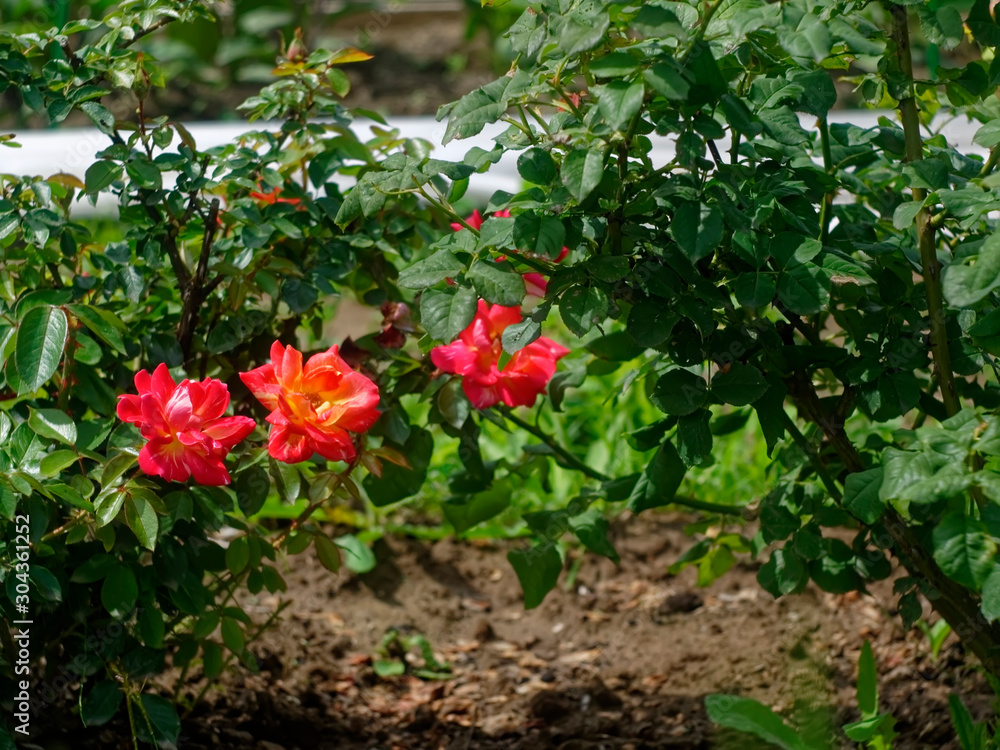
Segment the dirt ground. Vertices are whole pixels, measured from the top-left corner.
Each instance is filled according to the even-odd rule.
[[[654,515],[615,524],[614,537],[623,564],[585,554],[571,590],[560,586],[534,611],[523,610],[518,582],[504,555],[508,544],[474,544],[451,540],[433,543],[397,538],[378,544],[379,566],[369,574],[328,573],[310,552],[289,560],[288,591],[281,596],[245,596],[244,605],[261,622],[285,599],[291,602],[280,625],[250,647],[260,662],[259,674],[240,668],[228,675],[226,689],[211,693],[185,720],[181,748],[259,750],[476,750],[566,750],[763,747],[761,742],[714,729],[702,708],[705,695],[719,692],[755,697],[791,718],[824,720],[819,706],[828,706],[830,727],[856,720],[855,679],[860,647],[869,638],[878,664],[882,708],[897,717],[898,749],[958,749],[947,708],[947,694],[957,691],[979,720],[991,714],[993,695],[984,679],[969,665],[953,635],[935,662],[921,631],[901,632],[889,585],[877,587],[874,596],[834,596],[814,590],[776,601],[759,589],[752,566],[738,566],[708,589],[695,588],[692,568],[672,577],[666,570],[689,545],[680,516]],[[372,654],[388,629],[427,636],[438,659],[451,663],[451,679],[423,680],[410,674],[380,679],[373,671]],[[85,736],[76,728],[71,739],[49,736],[38,741],[45,748],[128,748],[121,723]],[[184,692],[193,697],[201,686],[195,673]],[[423,663],[411,653],[412,669]]]

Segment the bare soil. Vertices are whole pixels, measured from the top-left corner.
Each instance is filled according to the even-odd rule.
[[[560,586],[536,610],[524,611],[518,582],[504,555],[510,544],[475,544],[453,540],[428,543],[398,537],[378,544],[379,567],[367,575],[329,574],[309,552],[288,561],[288,591],[280,596],[245,597],[244,606],[262,622],[285,600],[291,601],[280,626],[250,646],[260,665],[258,674],[239,666],[228,676],[223,690],[209,693],[185,720],[181,747],[271,750],[431,749],[436,750],[565,750],[763,747],[760,741],[714,729],[702,708],[705,695],[718,693],[752,696],[797,722],[818,722],[830,738],[838,726],[858,718],[854,690],[858,657],[864,640],[871,640],[878,665],[882,707],[897,717],[898,749],[958,749],[947,708],[947,694],[957,692],[979,720],[991,715],[993,694],[952,636],[936,661],[930,660],[927,640],[919,631],[903,632],[894,611],[890,585],[879,586],[872,595],[835,596],[814,589],[776,601],[759,589],[752,566],[739,565],[709,588],[697,589],[692,568],[672,577],[666,570],[691,543],[682,531],[686,518],[654,515],[615,524],[614,536],[623,564],[587,554],[569,591]],[[425,681],[411,674],[381,679],[373,671],[372,654],[388,629],[426,635],[438,658],[451,664],[451,679]],[[76,728],[71,741],[50,735],[39,742],[43,748],[128,747],[121,724],[96,731],[88,740]],[[185,691],[193,697],[201,685],[195,673]],[[422,660],[410,653],[410,668],[419,668]]]

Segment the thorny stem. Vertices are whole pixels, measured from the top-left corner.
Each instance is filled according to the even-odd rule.
[[[935,363],[945,409],[949,416],[956,414],[960,409],[949,352],[941,284],[941,267],[937,258],[935,229],[928,210],[924,206],[917,214],[916,221],[920,254],[927,300],[932,355]],[[923,149],[917,105],[913,90],[913,73],[908,26],[908,8],[892,4],[890,10],[892,21],[891,36],[895,44],[901,73],[909,83],[907,95],[900,99],[899,106],[904,135],[907,162],[922,160]],[[926,190],[914,187],[912,191],[913,200],[922,203],[926,198]]]

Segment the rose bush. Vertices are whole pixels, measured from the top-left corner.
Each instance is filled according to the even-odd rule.
[[[517,59],[509,72],[441,110],[447,141],[476,134],[491,121],[508,125],[491,150],[473,147],[459,163],[433,159],[430,144],[378,126],[362,141],[342,100],[350,85],[340,66],[368,59],[360,50],[308,50],[300,37],[277,63],[274,81],[241,108],[259,128],[226,146],[203,150],[181,122],[146,115],[143,101],[164,79],[142,42],[166,26],[209,16],[201,2],[125,0],[107,16],[20,35],[0,32],[0,88],[55,124],[76,112],[92,121],[107,143],[82,180],[66,174],[0,178],[0,350],[4,356],[0,437],[0,527],[27,518],[32,559],[29,574],[13,565],[13,534],[3,533],[3,613],[11,619],[31,591],[35,675],[52,703],[71,699],[85,725],[103,725],[123,709],[136,741],[177,744],[182,713],[233,664],[254,668],[253,642],[264,628],[235,603],[237,590],[282,592],[282,556],[310,550],[333,571],[347,546],[351,565],[373,564],[359,535],[331,536],[319,523],[337,510],[383,508],[412,497],[436,504],[457,534],[507,513],[513,495],[537,500],[516,529],[532,539],[508,554],[531,607],[559,581],[567,539],[616,560],[605,511],[679,506],[704,513],[698,538],[673,569],[697,564],[701,583],[723,574],[741,553],[761,556],[760,584],[776,597],[801,591],[810,581],[832,593],[854,592],[904,566],[895,586],[904,623],[920,618],[923,598],[948,620],[988,671],[1000,675],[1000,598],[996,352],[1000,277],[995,229],[999,120],[992,58],[1000,32],[986,0],[913,9],[929,38],[942,48],[965,41],[983,57],[915,79],[910,50],[911,10],[850,2],[539,2],[524,12],[507,34]],[[683,493],[684,484],[712,461],[719,437],[756,422],[776,463],[771,493],[719,502]],[[481,225],[467,219],[469,181],[507,155],[516,162],[525,189],[491,196]],[[899,107],[900,116],[868,128],[831,122],[839,75],[873,103]],[[926,128],[947,111],[984,123],[975,138],[990,156],[964,154]],[[381,313],[356,340],[332,334],[343,296]],[[76,200],[115,199],[118,222],[77,221]],[[525,313],[526,273],[545,280],[544,297]],[[259,523],[261,508],[282,507],[283,523]],[[743,517],[756,524],[714,533]],[[515,407],[538,405],[530,421]]]

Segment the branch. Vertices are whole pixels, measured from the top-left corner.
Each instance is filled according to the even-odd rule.
[[[118,47],[121,49],[125,49],[131,46],[142,38],[175,21],[176,17],[163,17],[150,26],[140,30],[131,39],[124,42]]]
[[[932,355],[946,411],[950,417],[960,410],[950,358],[941,284],[941,267],[936,254],[936,230],[929,211],[923,206],[916,217],[918,241],[927,300]],[[917,105],[913,90],[913,73],[908,26],[908,13],[906,7],[892,4],[890,10],[892,21],[891,37],[895,43],[900,71],[908,82],[908,95],[900,99],[899,106],[904,135],[907,162],[923,159],[923,149]],[[926,197],[926,190],[919,188],[911,188],[914,201],[922,203]]]

